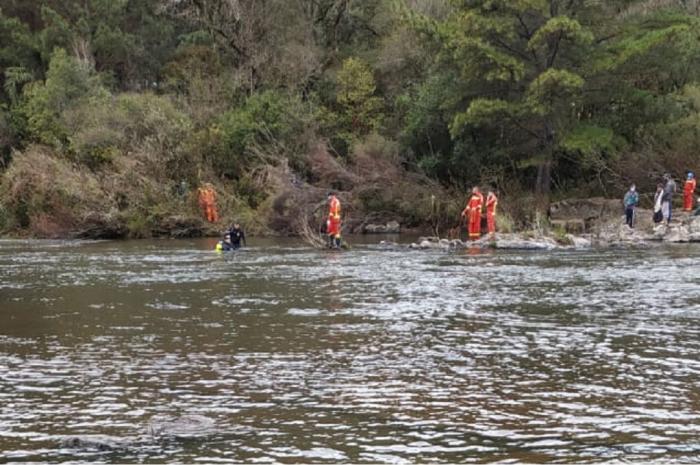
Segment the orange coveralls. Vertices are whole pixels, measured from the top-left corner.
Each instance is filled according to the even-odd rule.
[[[327,223],[327,234],[332,237],[337,239],[340,238],[341,228],[341,224],[340,215],[341,209],[340,202],[336,196],[332,196],[329,203],[329,211]]]
[[[481,216],[484,200],[482,193],[472,193],[462,214],[467,216],[468,220],[468,227],[469,239],[474,240],[479,239],[481,234]]]
[[[215,203],[215,192],[213,188],[209,187],[202,187],[198,189],[198,199],[199,205],[203,212],[203,214],[207,221],[213,223],[217,222],[219,218]]]
[[[495,194],[492,193],[487,196],[486,201],[486,213],[488,229],[489,234],[495,234],[496,230],[496,222],[495,222],[497,203],[498,205],[498,200]]]
[[[684,187],[684,211],[691,211],[693,208],[694,198],[694,193],[696,189],[696,178],[686,180]]]

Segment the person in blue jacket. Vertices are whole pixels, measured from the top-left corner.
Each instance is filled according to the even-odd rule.
[[[624,197],[623,202],[624,207],[625,211],[626,223],[630,228],[634,228],[635,213],[635,209],[639,202],[639,196],[636,190],[636,186],[632,184],[627,192]]]

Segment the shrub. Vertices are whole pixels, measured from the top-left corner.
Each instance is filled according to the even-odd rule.
[[[296,148],[302,140],[298,137],[304,132],[304,113],[303,104],[296,98],[277,92],[267,91],[249,97],[243,106],[226,112],[215,126],[210,129],[210,135],[213,141],[209,155],[218,175],[237,180],[246,170],[259,164],[279,161],[280,156],[294,154]]]
[[[81,104],[87,98],[93,98],[106,95],[106,91],[99,81],[98,77],[85,64],[70,56],[62,49],[56,49],[51,57],[45,81],[28,84],[25,88],[24,96],[20,110],[25,117],[30,135],[36,141],[60,148],[65,146],[70,132],[64,125],[60,118],[63,113]]]
[[[171,175],[179,175],[181,162],[184,156],[184,143],[190,136],[191,124],[186,115],[178,110],[168,98],[147,93],[145,94],[122,94],[115,97],[104,95],[97,98],[86,99],[79,105],[65,112],[61,118],[70,134],[68,138],[70,151],[76,155],[79,160],[94,168],[109,162],[121,153],[141,154],[154,168],[153,172],[161,174],[167,172]]]
[[[67,229],[84,214],[91,211],[103,211],[107,209],[108,198],[102,190],[96,177],[86,170],[73,166],[68,160],[54,157],[45,149],[38,147],[31,147],[23,152],[15,154],[11,165],[0,179],[0,196],[6,219],[6,228],[39,228],[36,233],[43,235],[57,229]]]

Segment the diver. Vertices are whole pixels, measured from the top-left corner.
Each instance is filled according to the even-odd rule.
[[[216,252],[231,251],[235,249],[235,248],[231,240],[231,236],[227,233],[224,237],[223,241],[219,241],[216,246]]]
[[[235,222],[232,226],[227,233],[230,237],[231,242],[233,249],[240,249],[242,244],[243,246],[247,246],[245,235],[244,231],[243,231],[238,222]]]

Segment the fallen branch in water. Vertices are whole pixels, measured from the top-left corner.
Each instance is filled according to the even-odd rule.
[[[311,220],[308,213],[304,213],[299,220],[298,227],[298,233],[303,240],[312,247],[322,249],[327,247],[327,243],[322,238],[320,231],[314,229],[311,224]],[[313,218],[319,207],[317,206],[310,217]]]

